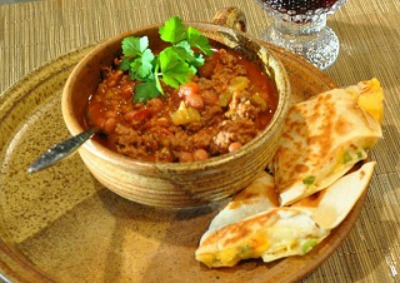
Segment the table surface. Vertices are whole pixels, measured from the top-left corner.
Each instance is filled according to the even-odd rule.
[[[398,70],[400,61],[400,0],[351,0],[335,14],[328,18],[328,25],[337,33],[341,43],[340,55],[336,63],[325,72],[341,87],[377,76],[385,91],[385,116],[383,124],[384,137],[372,152],[372,158],[378,161],[364,208],[359,219],[349,235],[333,255],[313,273],[303,280],[306,282],[400,282],[400,237],[399,233],[400,193],[400,165],[399,161],[400,119],[400,78]],[[248,33],[258,37],[270,22],[266,14],[251,0],[190,0],[184,1],[162,0],[145,1],[131,0],[65,0],[7,1],[0,0],[0,94],[24,76],[43,64],[77,48],[98,42],[104,39],[131,29],[156,22],[161,22],[173,15],[178,15],[187,20],[209,21],[220,7],[237,6],[246,13],[248,25]]]

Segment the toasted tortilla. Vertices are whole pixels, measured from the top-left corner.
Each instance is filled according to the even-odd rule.
[[[209,231],[219,229],[229,224],[237,222],[251,216],[275,207],[279,207],[279,202],[278,197],[275,191],[275,186],[274,177],[264,171],[255,181],[243,190],[233,197],[231,201],[220,211],[212,221],[209,227]]]
[[[262,257],[264,261],[268,262],[283,257],[299,254],[304,254],[330,234],[329,231],[318,226],[308,213],[302,210],[291,208],[274,208],[267,211],[226,226],[211,233],[203,240],[195,254],[197,260],[204,263],[209,267],[221,267],[225,266],[230,267],[235,265],[241,260],[251,258],[257,258]]]
[[[312,218],[319,226],[329,230],[336,228],[345,218],[349,213],[361,196],[366,190],[371,179],[376,162],[372,161],[364,164],[357,170],[344,176],[328,188],[296,203],[291,206],[301,209],[305,209],[310,213]]]
[[[353,92],[343,89],[335,89],[323,93],[303,102],[292,106],[284,125],[283,132],[279,147],[274,158],[273,167],[277,189],[280,195],[281,205],[288,205],[326,188],[332,184],[352,168],[358,161],[367,159],[367,151],[374,146],[377,141],[382,135],[380,124],[373,116],[359,106]]]
[[[307,101],[294,105],[290,110],[284,126],[281,142],[275,156],[272,168],[275,177],[265,174],[234,198],[213,220],[208,231],[204,234],[196,251],[196,259],[210,267],[233,266],[243,259],[260,257],[266,262],[289,256],[305,254],[329,235],[330,231],[336,227],[344,220],[367,187],[373,172],[375,162],[365,163],[357,170],[346,175],[358,162],[367,158],[367,152],[382,135],[380,125],[383,115],[383,93],[378,80],[374,79],[345,89],[335,89],[321,94]],[[277,201],[278,194],[280,201],[279,207]]]
[[[210,267],[234,266],[241,260],[251,258],[262,258],[265,263],[281,258],[296,255],[304,255],[329,235],[330,231],[341,223],[352,209],[359,198],[365,192],[373,172],[375,162],[370,162],[361,166],[358,170],[343,177],[328,188],[289,207],[275,207],[273,201],[266,205],[263,212],[255,213],[259,209],[253,210],[252,205],[257,202],[262,203],[260,196],[273,195],[275,190],[271,185],[272,176],[266,175],[259,177],[258,186],[250,186],[242,191],[242,197],[247,195],[245,203],[240,197],[227,205],[214,220],[218,219],[218,225],[213,224],[201,239],[199,247],[196,251],[196,259]],[[239,215],[234,214],[240,210],[232,209],[238,202],[241,209]],[[233,222],[228,218],[219,216],[229,215],[239,221]],[[256,213],[246,218],[242,218],[244,210],[247,214]],[[263,193],[251,194],[257,190]]]

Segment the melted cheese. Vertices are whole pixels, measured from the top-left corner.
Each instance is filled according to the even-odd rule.
[[[224,232],[217,232],[205,239],[205,246],[199,248],[196,252],[196,259],[211,267],[233,266],[243,259],[256,258],[262,257],[264,261],[269,261],[290,255],[301,255],[309,251],[329,234],[329,231],[318,227],[308,214],[294,209],[281,208],[273,211],[277,218],[267,225],[254,225],[262,214],[244,222],[248,224],[241,227],[241,230],[248,229],[248,233],[242,235],[238,231],[230,234],[225,233],[228,229],[232,231],[234,226],[227,227],[220,229]]]
[[[329,231],[319,228],[311,218],[309,215],[303,214],[299,214],[295,216],[287,218],[282,218],[275,223],[269,230],[269,240],[273,243],[270,247],[262,256],[263,260],[266,262],[291,255],[301,255],[310,251],[313,247],[327,236],[329,235]]]

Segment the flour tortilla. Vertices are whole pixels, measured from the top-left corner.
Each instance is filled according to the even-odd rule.
[[[251,258],[257,258],[262,257],[265,262],[270,261],[287,256],[306,253],[311,248],[317,244],[329,235],[329,231],[317,226],[308,213],[294,208],[282,208],[273,208],[266,211],[214,231],[204,238],[195,254],[197,260],[204,263],[209,267],[221,267],[225,266],[230,267],[235,265],[241,260]]]
[[[241,260],[251,258],[262,258],[266,263],[280,258],[297,255],[304,255],[329,235],[330,231],[342,222],[365,191],[372,176],[375,162],[368,162],[354,172],[342,177],[330,187],[312,196],[306,198],[288,207],[275,207],[273,202],[267,201],[264,211],[257,213],[259,209],[254,209],[253,203],[262,203],[260,196],[271,196],[275,191],[271,183],[272,176],[268,175],[261,176],[256,184],[245,189],[241,192],[242,196],[229,203],[214,220],[208,231],[204,234],[196,251],[196,259],[210,267],[234,266]],[[246,218],[242,217],[244,212],[252,215]],[[239,201],[240,210],[234,209]],[[233,223],[227,215],[237,220]],[[257,190],[262,193],[251,194]]]
[[[364,164],[357,170],[341,178],[328,188],[314,195],[300,201],[290,206],[294,208],[304,209],[310,213],[312,218],[319,226],[329,230],[336,228],[346,217],[359,199],[363,193],[365,193],[373,173],[376,162],[372,161]]]
[[[358,162],[366,159],[368,150],[373,147],[382,134],[380,124],[368,113],[359,107],[353,93],[344,89],[334,89],[321,94],[301,103],[292,106],[285,122],[279,148],[276,153],[272,167],[281,201],[281,205],[289,205],[330,186],[352,168]]]
[[[233,197],[231,201],[217,214],[211,222],[208,231],[204,234],[202,238],[207,237],[208,234],[229,224],[238,222],[246,218],[275,207],[279,206],[278,196],[275,191],[274,177],[264,171],[255,181],[239,193]]]

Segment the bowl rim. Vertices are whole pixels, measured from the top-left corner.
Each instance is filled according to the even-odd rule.
[[[287,114],[289,109],[291,92],[290,84],[287,72],[283,64],[273,52],[256,38],[246,33],[224,26],[207,22],[199,21],[182,21],[186,25],[191,25],[201,30],[217,30],[224,33],[236,36],[241,36],[257,45],[260,49],[265,51],[269,62],[269,68],[273,68],[275,73],[278,69],[279,74],[281,90],[278,89],[276,78],[272,78],[276,86],[279,97],[276,110],[271,120],[265,129],[249,142],[234,152],[223,154],[204,160],[185,163],[161,162],[154,162],[137,160],[114,151],[101,144],[92,138],[88,140],[81,146],[99,158],[112,164],[122,166],[126,168],[145,169],[156,168],[163,171],[196,171],[200,168],[205,169],[209,169],[223,165],[244,157],[263,143],[268,141],[273,136],[279,133],[282,126],[277,125],[277,121],[282,123]],[[72,135],[76,135],[86,130],[71,113],[70,109],[70,105],[72,90],[72,86],[78,79],[78,75],[83,67],[89,64],[93,56],[110,44],[119,41],[128,36],[148,30],[158,28],[165,23],[156,23],[129,30],[102,41],[84,56],[73,69],[68,78],[63,89],[61,101],[62,116],[65,124]]]

